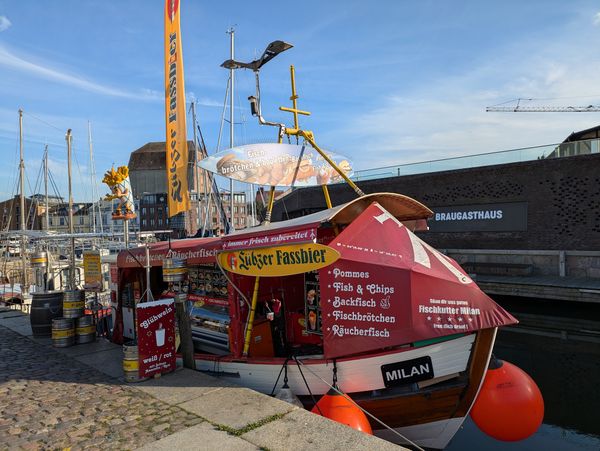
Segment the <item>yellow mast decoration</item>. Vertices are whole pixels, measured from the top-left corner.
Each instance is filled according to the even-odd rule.
[[[182,49],[180,27],[180,0],[166,0],[165,7],[165,102],[166,136],[166,161],[168,200],[169,218],[189,209],[189,197],[187,176],[188,156],[186,133],[186,115]]]

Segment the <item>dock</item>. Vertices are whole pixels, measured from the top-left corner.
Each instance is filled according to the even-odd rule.
[[[405,448],[355,430],[274,398],[192,370],[180,368],[159,378],[132,384],[124,383],[122,365],[122,347],[101,338],[92,343],[63,348],[52,347],[50,338],[33,337],[29,316],[17,310],[0,309],[0,443],[8,449],[47,449],[66,448],[166,450],[257,450],[261,449],[278,450],[401,450]]]
[[[493,295],[519,296],[532,298],[547,299],[576,302],[600,303],[600,279],[569,277],[563,277],[551,275],[516,276],[486,275],[476,275],[476,282],[482,290],[493,297]]]

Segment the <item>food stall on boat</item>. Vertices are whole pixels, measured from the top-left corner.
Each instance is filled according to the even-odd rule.
[[[421,241],[412,231],[422,228],[432,211],[415,200],[399,194],[382,193],[363,196],[344,205],[299,218],[240,231],[221,238],[180,240],[151,246],[151,289],[155,298],[174,295],[161,276],[161,261],[169,256],[187,260],[188,284],[182,289],[187,296],[194,343],[196,368],[264,393],[274,393],[285,383],[281,375],[284,369],[289,387],[308,409],[335,384],[362,407],[389,426],[390,430],[372,420],[373,433],[391,441],[402,443],[395,431],[425,447],[443,448],[457,431],[475,400],[489,362],[497,327],[515,323],[515,319],[486,296],[455,262]],[[128,285],[144,292],[144,250],[128,250],[119,255],[119,289],[126,294]]]

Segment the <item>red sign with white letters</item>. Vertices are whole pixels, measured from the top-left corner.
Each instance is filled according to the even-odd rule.
[[[141,303],[136,306],[138,344],[139,376],[143,378],[150,377],[157,373],[167,373],[175,370],[176,366],[175,345],[175,305],[173,299],[163,299],[161,300]]]
[[[456,262],[423,242],[398,220],[378,204],[373,203],[328,245],[340,253],[341,258],[331,265],[320,270],[322,320],[325,357],[330,358],[378,350],[442,336],[476,331],[516,323],[516,319],[483,293]]]

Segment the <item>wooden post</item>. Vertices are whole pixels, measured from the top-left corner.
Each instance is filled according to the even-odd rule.
[[[186,310],[185,302],[187,297],[183,294],[178,294],[175,298],[176,315],[181,343],[181,355],[182,353],[184,367],[195,370],[194,349],[189,316]]]

